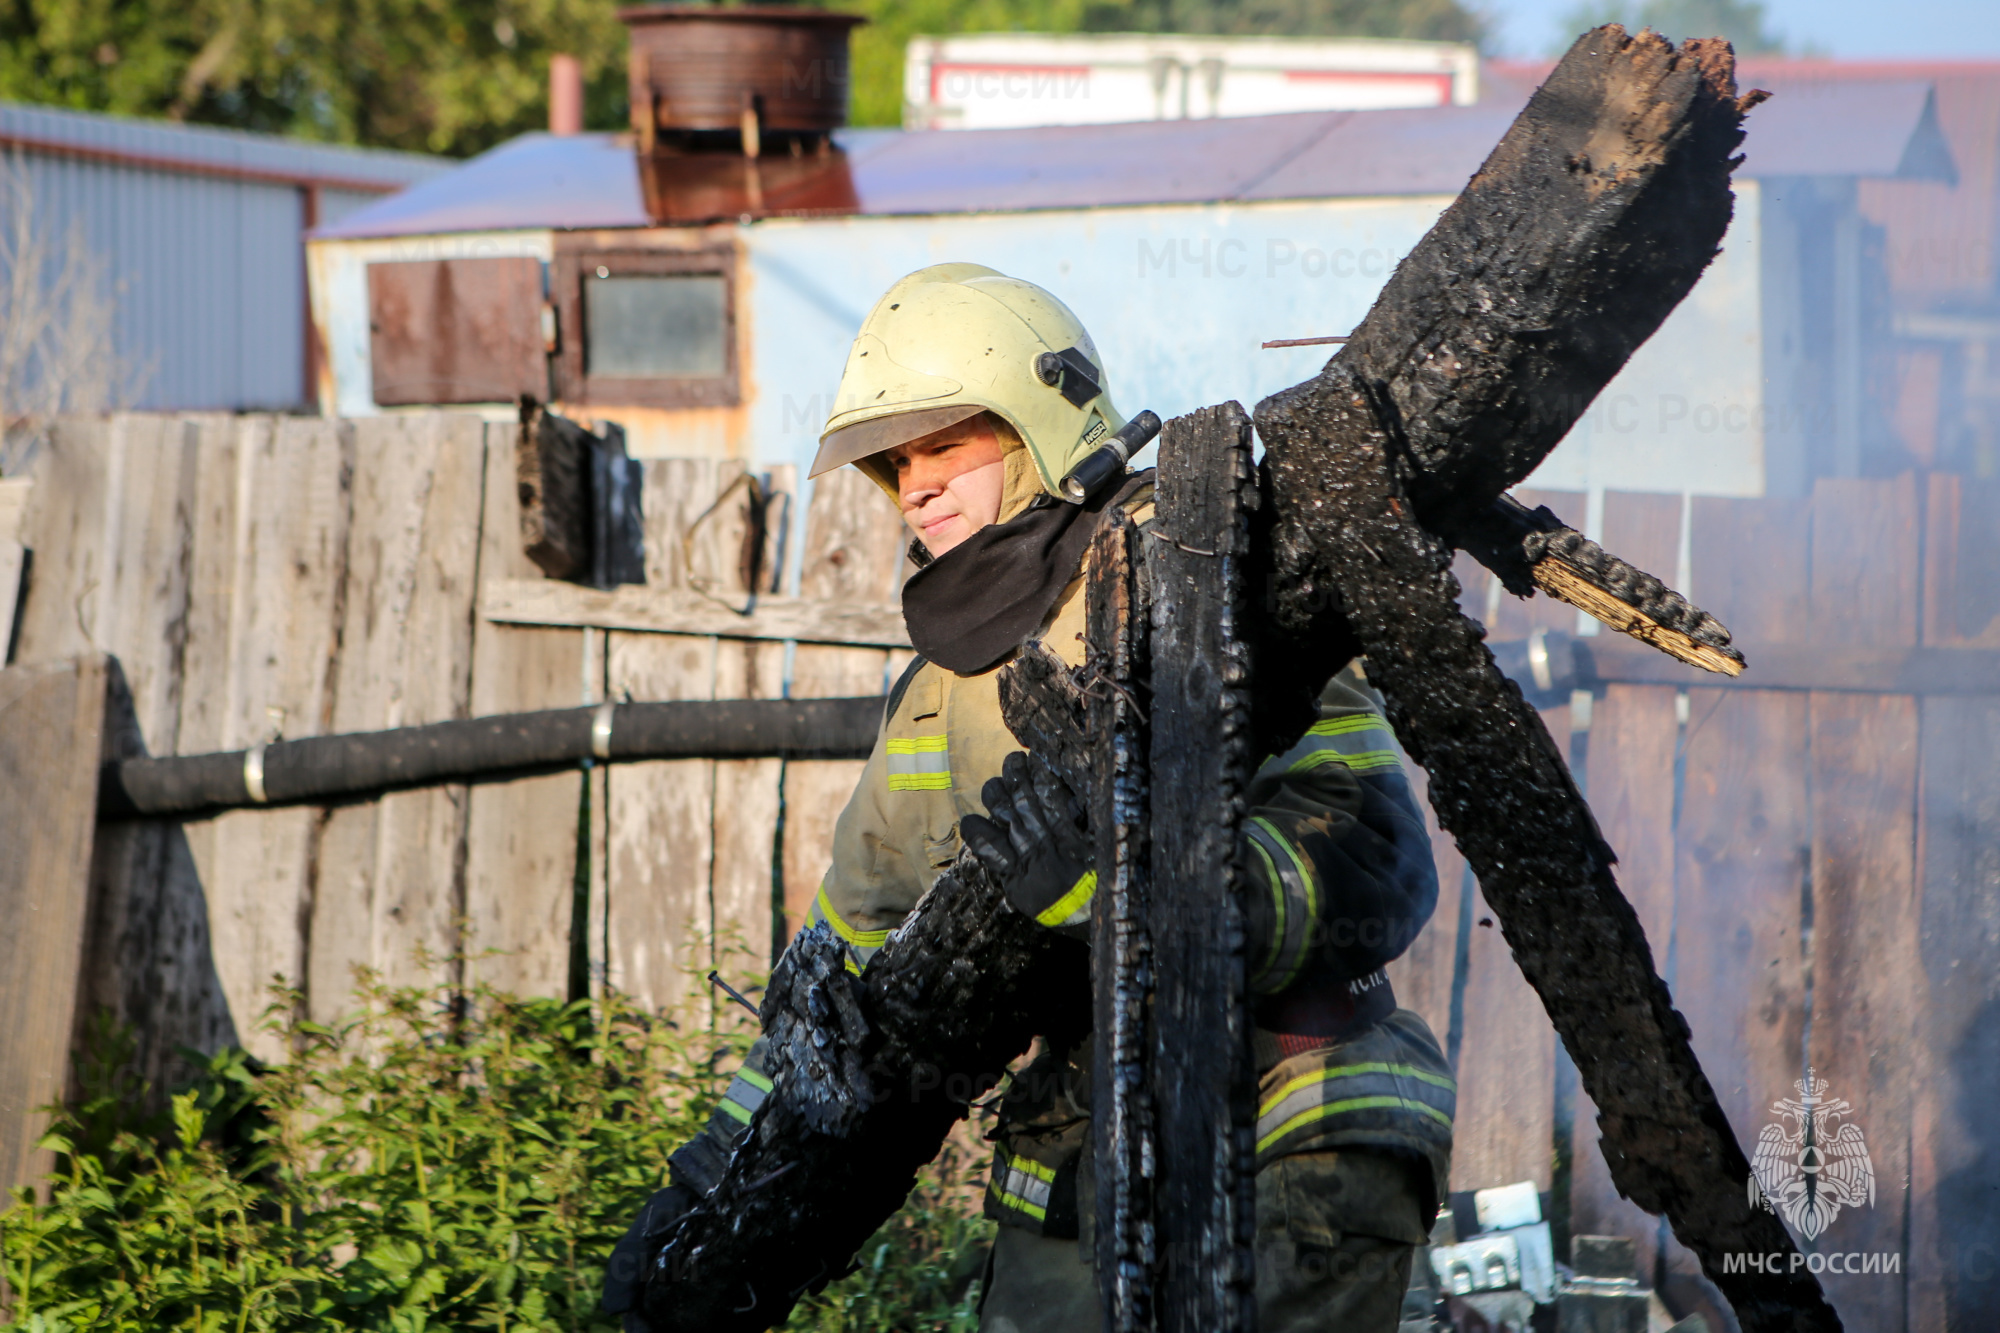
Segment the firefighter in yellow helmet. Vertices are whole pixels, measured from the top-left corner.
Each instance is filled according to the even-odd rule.
[[[856,337],[812,475],[853,464],[881,485],[909,525],[920,570],[905,587],[904,611],[919,658],[892,688],[877,745],[836,829],[831,864],[808,915],[843,939],[857,972],[966,844],[996,873],[1011,905],[1051,929],[1085,938],[1093,878],[1081,807],[1056,777],[1024,756],[1000,716],[996,671],[1026,639],[1037,638],[1074,663],[1083,657],[1082,559],[1098,522],[1112,508],[1150,522],[1151,473],[1128,473],[1124,460],[1158,424],[1148,412],[1129,422],[1113,407],[1099,353],[1075,316],[1048,291],[975,264],[942,264],[908,275],[881,297]],[[1397,1008],[1381,967],[1406,948],[1435,905],[1436,885],[1426,832],[1378,707],[1351,671],[1328,685],[1317,726],[1290,751],[1265,763],[1253,784],[1244,855],[1260,1088],[1257,1195],[1259,1323],[1266,1333],[1390,1333],[1398,1323],[1413,1257],[1447,1188],[1454,1085],[1436,1041],[1419,1016]],[[986,1211],[1001,1224],[982,1292],[982,1333],[1096,1333],[1102,1324],[1091,1260],[1088,1004],[1005,1087]],[[637,1311],[637,1275],[673,1222],[720,1178],[730,1147],[770,1088],[758,1044],[705,1132],[672,1156],[672,1184],[649,1201],[607,1268],[606,1311]]]

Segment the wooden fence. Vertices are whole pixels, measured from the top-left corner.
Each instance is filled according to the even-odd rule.
[[[1611,685],[1546,715],[1620,860],[1619,880],[1639,915],[1719,1099],[1747,1152],[1810,1066],[1850,1106],[1873,1159],[1875,1204],[1843,1212],[1807,1250],[1898,1256],[1896,1273],[1827,1271],[1823,1280],[1850,1329],[1892,1333],[2000,1328],[2000,1143],[1991,1108],[2000,1104],[2000,678],[1981,695],[1716,687],[1689,670],[1687,685]],[[1760,647],[1810,646],[1834,676],[1840,659],[1892,650],[2000,648],[2000,508],[1994,487],[1943,474],[1821,482],[1809,501],[1699,499],[1615,493],[1603,497],[1602,542],[1644,568],[1687,579],[1690,595],[1733,628],[1751,663],[1741,685],[1757,686]],[[1596,1145],[1595,1112],[1448,839],[1437,839],[1443,898],[1433,924],[1393,972],[1401,993],[1454,1049],[1460,1087],[1454,1189],[1535,1179],[1574,1233],[1631,1235],[1675,1302],[1723,1319],[1692,1258],[1651,1218],[1618,1197]],[[1575,631],[1576,613],[1546,600],[1491,597],[1487,574],[1461,559],[1466,607],[1498,638],[1519,638],[1535,627]],[[1524,495],[1580,519],[1584,495]]]
[[[304,1015],[330,1021],[349,1009],[357,966],[396,982],[443,980],[560,997],[610,983],[650,1006],[728,1022],[701,978],[714,966],[740,986],[768,966],[776,924],[801,916],[826,865],[833,819],[860,772],[859,762],[644,762],[487,785],[441,787],[330,807],[237,811],[201,821],[104,825],[91,860],[88,912],[30,911],[9,955],[73,973],[61,988],[10,973],[6,1001],[41,1020],[0,1033],[0,1165],[14,1181],[40,1174],[31,1107],[62,1092],[67,1042],[86,1014],[105,1009],[140,1032],[146,1075],[171,1078],[176,1046],[211,1049],[234,1040],[274,1060],[285,1052],[260,1022],[276,981],[297,991]],[[512,428],[453,413],[342,421],[276,417],[132,416],[61,422],[28,467],[17,544],[33,553],[10,675],[41,714],[54,686],[21,671],[85,654],[113,655],[130,705],[106,751],[169,754],[235,749],[270,740],[618,699],[771,697],[786,687],[787,643],[495,622],[484,615],[483,590],[539,574],[521,553]],[[667,459],[646,464],[648,586],[687,589],[739,606],[747,511],[741,464]],[[795,478],[773,474],[765,568],[781,567],[785,542],[802,534],[805,597],[892,603],[902,575],[901,522],[858,475],[823,479],[813,522],[798,523]],[[796,646],[789,670],[794,697],[879,693],[908,654],[879,647]],[[36,732],[3,757],[22,784],[55,742]],[[26,847],[29,834],[0,822],[0,834]]]
[[[1688,589],[1736,630],[1752,664],[1743,685],[1610,684],[1546,714],[1585,787],[1724,1109],[1747,1147],[1809,1065],[1852,1107],[1875,1164],[1876,1203],[1843,1213],[1810,1250],[1899,1255],[1897,1272],[1824,1275],[1850,1327],[1889,1332],[2000,1327],[2000,1144],[1987,1110],[2000,1095],[2000,696],[1758,688],[1758,649],[2000,648],[2000,518],[1992,486],[1938,474],[1822,483],[1809,502],[1609,494],[1601,507],[1605,545]],[[436,414],[365,420],[136,416],[62,423],[34,461],[19,525],[33,562],[14,655],[24,665],[108,652],[122,664],[130,715],[106,723],[104,745],[164,754],[602,700],[851,695],[879,692],[908,655],[892,647],[637,631],[599,599],[571,625],[526,624],[511,427]],[[858,762],[650,762],[487,785],[414,791],[332,808],[242,811],[192,823],[111,825],[97,832],[88,910],[40,910],[10,948],[3,1009],[18,1020],[0,1033],[0,1103],[14,1179],[34,1174],[25,1108],[61,1089],[61,1056],[79,1015],[103,1007],[145,1031],[156,1077],[176,1044],[284,1054],[256,1024],[276,977],[315,1019],[345,1011],[357,965],[399,982],[436,976],[558,996],[609,983],[657,1007],[726,1022],[700,977],[713,965],[737,981],[760,970],[810,902]],[[1448,1043],[1461,1081],[1454,1189],[1536,1180],[1570,1232],[1630,1234],[1676,1304],[1718,1312],[1690,1257],[1609,1185],[1588,1100],[1448,839],[1436,839],[1443,898],[1433,923],[1392,971],[1399,993]],[[797,568],[796,603],[881,610],[904,577],[901,527],[870,485],[850,472],[821,480],[803,514],[793,476],[774,474],[762,568]],[[646,465],[647,585],[743,606],[741,465],[668,459]],[[1495,595],[1483,571],[1461,561],[1467,606],[1499,639],[1578,626],[1568,607]],[[0,766],[82,784],[74,754],[39,730],[0,755]],[[90,686],[21,675],[8,673],[53,718]],[[1529,496],[1579,520],[1583,495]],[[83,824],[40,831],[55,857]]]

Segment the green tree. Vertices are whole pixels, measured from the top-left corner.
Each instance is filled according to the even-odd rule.
[[[0,98],[289,134],[311,139],[464,156],[546,125],[548,57],[565,52],[578,57],[586,79],[586,123],[596,129],[621,129],[626,125],[625,33],[609,0],[0,0]],[[831,5],[869,18],[853,39],[853,121],[860,125],[900,124],[904,53],[914,35],[993,31],[1066,33],[1114,31],[1480,39],[1483,21],[1461,0],[834,0]]]
[[[312,139],[465,156],[546,124],[548,57],[561,51],[577,56],[585,73],[588,123],[603,128],[622,127],[625,117],[625,35],[608,0],[180,0],[11,0],[0,4],[0,97],[77,108],[285,133]]]
[[[1552,50],[1553,55],[1566,51],[1576,35],[1603,24],[1618,23],[1633,31],[1649,27],[1677,41],[1693,37],[1721,36],[1729,40],[1739,55],[1780,54],[1786,51],[1785,39],[1768,29],[1765,7],[1759,0],[1637,0],[1589,0],[1568,12],[1562,22],[1567,35]]]

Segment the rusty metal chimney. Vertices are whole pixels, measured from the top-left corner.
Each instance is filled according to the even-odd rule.
[[[584,88],[580,64],[574,56],[563,54],[551,55],[549,73],[549,131],[556,135],[576,135],[583,131]]]
[[[751,158],[778,151],[822,150],[831,131],[846,123],[849,88],[849,34],[861,16],[774,4],[721,7],[685,3],[628,7],[618,12],[630,31],[630,115],[641,155],[663,148],[709,149],[725,138],[735,150]]]
[[[726,7],[694,4],[647,5],[618,11],[630,31],[630,105],[643,198],[652,217],[663,225],[780,215],[796,216],[850,213],[859,206],[852,174],[831,133],[846,123],[849,89],[849,35],[861,16],[769,3]]]

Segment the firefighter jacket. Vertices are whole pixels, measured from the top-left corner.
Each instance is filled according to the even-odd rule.
[[[1380,968],[1405,950],[1435,906],[1437,887],[1428,837],[1385,719],[1361,679],[1350,670],[1335,678],[1321,698],[1320,719],[1295,746],[1263,763],[1251,787],[1244,859],[1260,1093],[1256,1148],[1260,1164],[1294,1152],[1358,1146],[1408,1154],[1427,1164],[1439,1200],[1446,1192],[1455,1087],[1443,1055],[1420,1017],[1395,1008]],[[896,685],[862,778],[837,824],[830,867],[809,911],[808,924],[826,924],[846,943],[852,969],[862,970],[959,851],[958,820],[984,810],[980,791],[1018,744],[1001,718],[996,669],[960,676],[920,658]],[[1050,1053],[1012,1080],[1003,1109],[988,1211],[1003,1221],[1053,1235],[1076,1235],[1075,1166],[1087,1134],[1088,1051]],[[769,1090],[759,1046],[729,1092],[709,1132],[674,1156],[675,1180],[705,1190],[718,1177],[728,1144]],[[1083,661],[1084,579],[1066,587],[1038,638],[1072,665]],[[1150,518],[1150,504],[1129,509],[1142,524]]]

